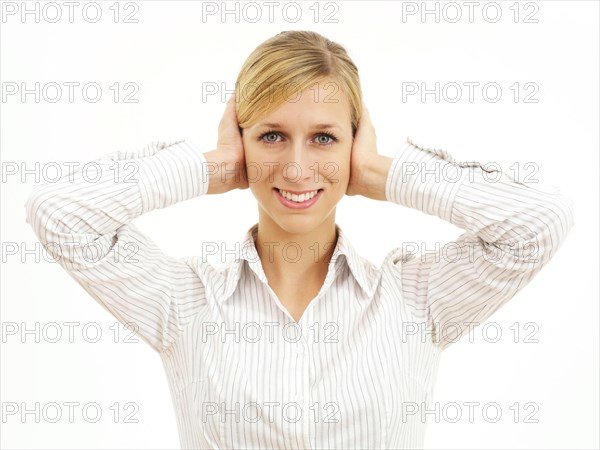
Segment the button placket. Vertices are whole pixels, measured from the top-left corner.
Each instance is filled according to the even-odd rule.
[[[306,315],[296,325],[300,334],[294,337],[295,342],[292,343],[292,350],[295,354],[295,375],[297,382],[290,397],[290,401],[294,403],[294,408],[288,408],[289,413],[296,410],[300,416],[296,422],[295,434],[297,439],[294,443],[294,446],[300,445],[303,448],[311,448],[310,439],[310,421],[309,398],[307,394],[307,389],[309,382],[308,375],[309,355],[309,351],[307,330],[306,319],[310,319],[310,315]]]
[[[307,311],[306,321],[303,323],[301,344],[302,348],[301,354],[303,358],[303,367],[302,391],[298,403],[302,405],[303,413],[304,436],[306,441],[307,448],[311,448],[314,434],[315,421],[314,413],[312,406],[311,384],[313,383],[313,374],[314,370],[313,366],[313,344],[315,340],[315,312],[319,309],[315,307]]]
[[[285,395],[284,402],[280,406],[284,425],[287,430],[285,437],[289,447],[294,448],[310,448],[310,444],[308,438],[305,418],[306,412],[305,399],[303,393],[303,387],[305,383],[304,368],[306,364],[306,349],[305,349],[302,335],[303,331],[301,324],[291,321],[286,324],[287,326],[284,336],[288,352],[290,365],[288,366],[289,374],[288,379],[290,383],[294,380],[294,384],[288,384],[287,395]]]

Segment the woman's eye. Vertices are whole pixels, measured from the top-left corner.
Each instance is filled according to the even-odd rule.
[[[319,138],[325,138],[326,140],[325,142],[321,141],[319,142],[326,145],[330,143],[331,143],[331,141],[327,139],[332,139],[332,137],[326,134],[321,134],[320,136],[319,134]]]
[[[332,145],[337,140],[334,136],[327,133],[322,133],[317,136],[317,143],[326,146]],[[276,132],[266,132],[260,136],[260,140],[263,140],[269,144],[273,144],[278,142],[277,139],[280,133]]]
[[[267,133],[263,136],[274,136],[275,138],[275,140],[266,139],[268,140],[266,141],[275,142],[276,142],[277,133]]]

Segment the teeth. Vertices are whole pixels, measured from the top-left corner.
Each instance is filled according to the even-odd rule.
[[[318,190],[317,190],[299,195],[293,194],[283,190],[279,189],[278,189],[282,196],[283,196],[289,200],[296,202],[303,202],[312,198],[318,193]]]

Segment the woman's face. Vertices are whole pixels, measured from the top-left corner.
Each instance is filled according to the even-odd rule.
[[[243,130],[243,141],[249,186],[261,209],[260,213],[265,214],[283,229],[292,234],[304,234],[315,228],[333,213],[336,205],[345,194],[349,182],[352,141],[351,113],[348,100],[335,82],[327,84],[327,79],[295,95],[293,89],[289,90],[289,100],[253,126]],[[299,193],[306,192],[303,196],[285,199],[280,190]],[[318,195],[310,199],[316,190]]]

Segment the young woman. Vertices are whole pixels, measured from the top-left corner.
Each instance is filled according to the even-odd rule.
[[[183,448],[420,448],[424,443],[425,413],[429,409],[441,351],[486,319],[532,280],[556,253],[573,225],[573,202],[554,188],[522,184],[498,170],[485,170],[479,162],[456,162],[449,152],[421,147],[409,140],[393,157],[378,155],[374,128],[362,99],[358,71],[343,47],[311,31],[291,31],[278,34],[257,47],[244,64],[221,121],[216,149],[204,153],[191,142],[153,143],[138,151],[109,153],[95,161],[102,175],[99,181],[88,183],[81,172],[57,182],[36,187],[26,203],[27,222],[68,273],[95,299],[122,323],[133,323],[139,335],[160,354],[168,377]],[[131,223],[142,214],[202,195],[250,188],[258,203],[259,221],[248,229],[235,258],[217,270],[200,255],[176,259],[165,254]],[[416,209],[459,226],[466,231],[440,253],[418,256],[393,247],[379,268],[359,256],[335,220],[336,205],[344,195],[359,195]],[[218,216],[202,210],[207,219]]]

